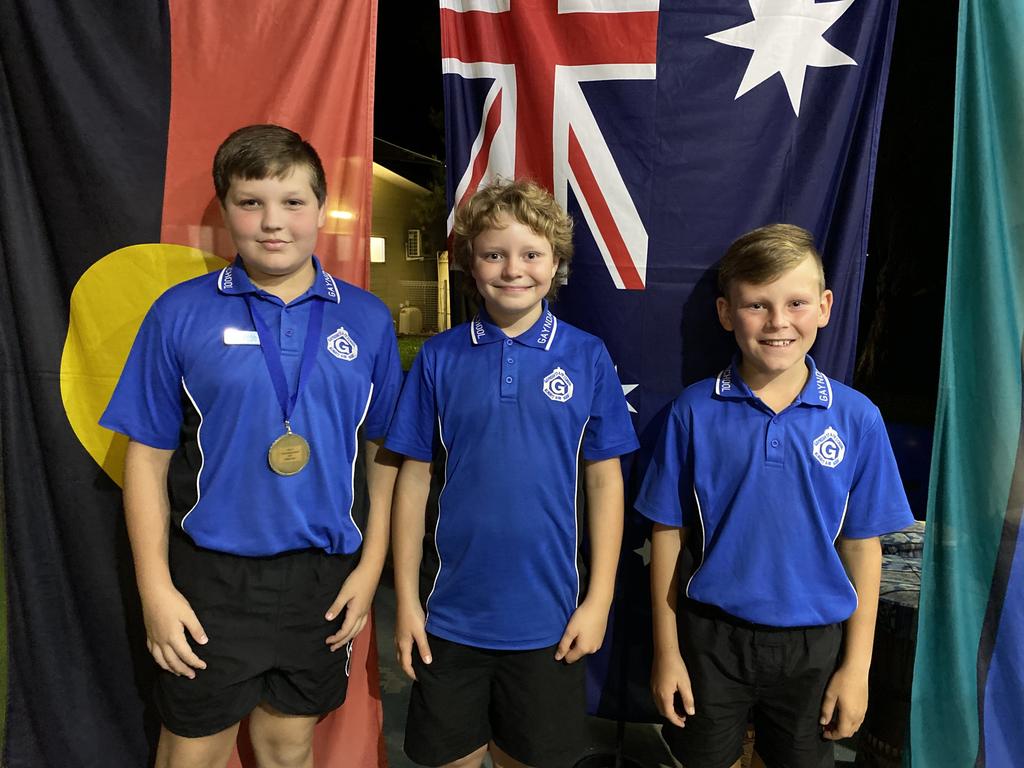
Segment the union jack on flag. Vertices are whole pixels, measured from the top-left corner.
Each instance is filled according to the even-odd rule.
[[[586,94],[587,82],[655,79],[659,0],[445,0],[441,4],[443,74],[458,76],[462,84],[447,83],[449,102],[466,105],[450,115],[448,141],[460,171],[450,174],[450,199],[459,204],[482,183],[495,178],[530,177],[549,189],[565,208],[571,189],[616,288],[643,289],[646,281],[648,237],[644,222],[618,168],[616,153],[608,144]],[[471,109],[468,102],[482,98],[482,103]],[[451,231],[454,206],[448,222]]]
[[[875,161],[897,0],[534,0],[440,0],[449,200],[451,211],[482,183],[497,177],[531,177],[547,187],[576,220],[572,272],[553,309],[558,316],[602,338],[614,360],[644,448],[637,454],[635,474],[658,432],[657,416],[684,385],[723,369],[732,353],[732,340],[719,328],[714,310],[716,262],[736,236],[773,221],[799,224],[814,233],[835,299],[831,319],[813,350],[818,366],[836,380],[848,380],[852,374]],[[588,661],[592,712],[636,721],[653,716],[647,685],[650,643],[647,587],[648,525],[627,515],[619,580],[618,598],[604,648]]]

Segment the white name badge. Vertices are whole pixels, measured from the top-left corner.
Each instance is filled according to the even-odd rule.
[[[225,345],[252,345],[259,346],[260,342],[259,337],[257,332],[253,330],[244,330],[232,328],[226,328],[224,331],[223,340]]]

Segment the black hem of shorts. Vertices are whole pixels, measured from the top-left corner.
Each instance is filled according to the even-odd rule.
[[[742,745],[734,757],[717,765],[697,764],[685,759],[681,749],[678,749],[673,738],[683,730],[677,726],[666,721],[662,727],[662,738],[675,760],[680,763],[686,768],[707,768],[729,768],[742,758],[743,750]]]
[[[247,716],[258,706],[262,699],[257,699],[253,704],[232,719],[224,718],[223,724],[218,723],[217,727],[209,728],[178,728],[168,721],[164,713],[157,707],[162,726],[175,735],[184,738],[200,738],[215,735],[238,723]]]

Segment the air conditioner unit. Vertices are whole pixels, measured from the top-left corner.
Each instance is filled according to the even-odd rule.
[[[421,229],[407,229],[406,252],[406,256],[407,260],[422,260],[423,256],[422,254]]]

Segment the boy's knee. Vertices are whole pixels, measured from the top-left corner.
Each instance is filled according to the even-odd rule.
[[[254,750],[261,768],[312,768],[312,739],[316,718],[287,716],[261,706],[254,710],[250,717],[250,736]]]
[[[251,733],[253,746],[260,766],[264,768],[308,768],[313,765],[312,760],[312,738],[293,737],[277,734],[257,736]]]

